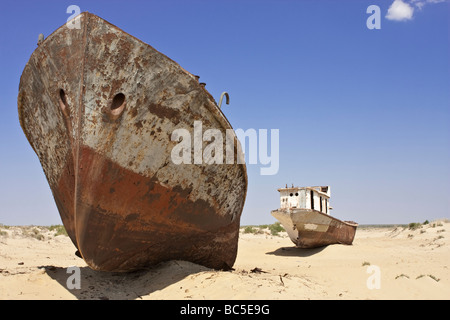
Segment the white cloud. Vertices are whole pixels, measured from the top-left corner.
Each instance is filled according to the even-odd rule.
[[[431,3],[433,4],[438,3],[447,2],[447,0],[411,0],[411,4],[413,4],[420,10],[427,4]]]
[[[404,21],[413,19],[414,9],[417,8],[420,12],[426,4],[435,4],[445,2],[450,2],[450,0],[394,0],[394,1],[389,8],[387,13],[385,17],[389,20],[400,21]]]
[[[387,18],[385,19],[399,21],[411,20],[413,16],[414,9],[410,4],[406,3],[401,0],[394,0],[394,1],[389,8],[387,13],[385,17]]]

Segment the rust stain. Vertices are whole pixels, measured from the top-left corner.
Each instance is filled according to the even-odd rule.
[[[149,264],[160,256],[162,260],[178,259],[181,254],[178,241],[176,245],[167,246],[164,251],[159,253],[153,249],[154,244],[163,240],[168,243],[174,240],[189,236],[191,245],[200,239],[210,238],[207,243],[196,243],[195,247],[215,247],[214,250],[222,253],[216,256],[214,262],[209,262],[209,267],[222,268],[226,265],[230,268],[235,258],[234,254],[225,254],[231,244],[221,239],[237,237],[237,230],[231,227],[237,224],[218,214],[216,210],[204,200],[190,200],[189,195],[192,190],[178,186],[172,189],[163,185],[156,177],[147,178],[127,170],[108,160],[94,151],[86,147],[81,150],[81,160],[84,166],[80,177],[80,197],[77,208],[77,230],[92,230],[96,232],[82,233],[77,234],[79,248],[85,258],[98,267],[104,263],[102,256],[111,248],[122,254],[115,254],[115,262],[108,262],[108,270],[116,270],[129,259],[130,243],[134,253],[152,251],[152,257],[140,257],[144,266]],[[200,263],[210,255],[211,249],[201,252],[185,252],[181,255],[188,260]],[[106,225],[101,221],[112,221]]]

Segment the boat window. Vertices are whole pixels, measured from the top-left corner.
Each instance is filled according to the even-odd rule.
[[[293,195],[293,193],[290,193],[291,198]]]
[[[125,96],[123,93],[119,93],[115,95],[112,101],[110,109],[111,109],[112,114],[116,115],[120,114],[123,110],[125,105]]]
[[[59,104],[62,111],[65,116],[69,116],[68,115],[69,110],[66,98],[65,91],[62,89],[60,89],[59,92]]]
[[[314,209],[314,193],[311,189],[310,193],[311,209],[315,210]]]
[[[320,197],[320,211],[321,213],[323,209],[322,206],[322,197]]]
[[[295,192],[295,196],[298,196],[300,194],[296,193]]]

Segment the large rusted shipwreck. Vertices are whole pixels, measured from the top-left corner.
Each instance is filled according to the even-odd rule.
[[[124,272],[138,269],[172,259],[186,260],[217,269],[230,269],[236,259],[240,219],[247,191],[247,177],[245,164],[220,164],[216,163],[176,164],[171,158],[171,152],[178,141],[172,141],[171,134],[176,129],[183,128],[192,132],[194,121],[201,121],[203,131],[214,128],[236,142],[232,151],[235,158],[243,156],[230,124],[214,100],[196,76],[150,46],[95,15],[85,12],[78,17],[79,28],[60,27],[44,40],[40,37],[39,44],[26,65],[20,80],[18,99],[18,108],[21,127],[40,161],[67,233],[88,265],[95,270]],[[204,140],[201,148],[208,144]]]
[[[302,187],[293,187],[289,188],[287,187],[278,189],[280,193],[280,209],[272,210],[271,213],[283,225],[292,241],[297,247],[304,248],[311,248],[324,246],[332,244],[352,244],[358,224],[351,221],[342,221],[330,215],[330,209],[333,209],[329,206],[330,192],[330,186]]]

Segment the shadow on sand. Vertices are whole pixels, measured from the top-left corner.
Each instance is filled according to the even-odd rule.
[[[168,261],[151,268],[144,270],[127,273],[120,273],[95,271],[86,266],[79,268],[80,289],[69,289],[67,286],[74,283],[75,275],[74,271],[68,271],[68,268],[51,266],[41,266],[50,277],[55,280],[70,293],[80,300],[124,300],[139,299],[161,289],[173,284],[194,273],[211,270],[211,269],[192,263],[184,261]]]
[[[281,247],[274,251],[265,253],[267,254],[279,256],[283,256],[290,257],[288,256],[297,257],[308,257],[318,253],[325,249],[327,246],[318,247],[318,248],[305,249],[292,246],[293,247]]]

